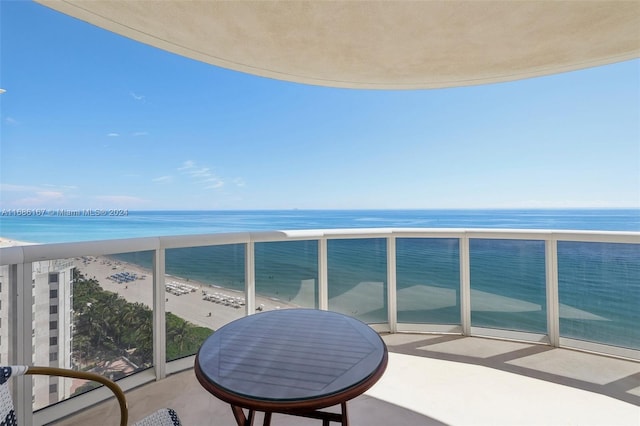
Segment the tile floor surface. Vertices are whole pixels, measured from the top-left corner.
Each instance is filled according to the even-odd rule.
[[[395,334],[383,336],[390,352],[388,368],[381,380],[366,393],[348,403],[350,426],[431,425],[525,425],[540,426],[567,425],[640,426],[640,362],[630,361],[541,345],[453,335]],[[233,426],[235,423],[229,406],[213,397],[200,387],[191,369],[159,381],[127,392],[131,421],[138,420],[161,406],[170,406],[178,411],[184,426],[203,425]],[[119,416],[115,402],[107,401],[56,424],[68,426],[94,424],[117,424]],[[321,421],[277,414],[271,419],[274,426],[313,425],[320,426]],[[255,424],[262,424],[262,418],[258,415]],[[96,419],[110,419],[101,423],[96,423]]]

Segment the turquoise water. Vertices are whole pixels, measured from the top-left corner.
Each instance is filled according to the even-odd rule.
[[[560,336],[630,348],[640,349],[640,244],[623,244],[560,242],[558,246],[560,321]],[[470,239],[471,318],[473,326],[547,334],[545,250],[543,241]],[[398,238],[396,252],[398,321],[408,323],[460,324],[460,294],[459,243],[457,239]],[[328,240],[328,293],[330,309],[352,315],[366,322],[387,322],[387,255],[386,240],[382,238]],[[315,289],[318,275],[318,241],[255,243],[255,278],[257,294],[293,302],[304,291],[302,282],[311,282]],[[242,291],[245,286],[245,249],[241,243],[220,246],[172,249],[166,251],[166,269],[169,274],[201,282]],[[151,253],[120,254],[120,259],[151,267]],[[316,290],[312,300],[306,300],[303,306],[316,307],[318,302]],[[444,302],[433,303],[444,294]],[[339,303],[340,298],[346,298],[349,302]]]
[[[210,212],[132,212],[123,217],[1,217],[0,236],[31,242],[62,242],[166,235],[271,230],[390,227],[545,229],[640,231],[640,210],[399,210],[367,211],[232,211]],[[559,242],[558,249],[559,290],[561,336],[640,349],[640,244],[569,243]],[[546,333],[546,304],[544,242],[478,239],[471,239],[470,244],[472,326]],[[457,239],[428,239],[398,238],[397,246],[398,321],[412,323],[460,324],[459,287],[459,244]],[[330,310],[345,311],[337,300],[351,297],[367,309],[343,312],[369,322],[386,322],[387,251],[385,238],[328,241],[328,273]],[[301,294],[303,282],[318,282],[318,246],[316,240],[255,244],[256,286],[258,294],[286,301],[293,300]],[[172,275],[238,290],[244,290],[244,245],[173,249],[166,251],[166,271]],[[121,259],[151,267],[151,252],[119,255]],[[317,291],[314,299],[306,302],[311,306],[317,306]]]
[[[127,216],[56,216],[49,214],[38,216],[0,216],[0,236],[24,241],[43,243],[100,240],[107,239],[246,231],[378,227],[477,228],[595,230],[612,231],[640,231],[640,209],[612,209],[606,210],[584,209],[564,210],[297,210],[277,211],[127,211]]]

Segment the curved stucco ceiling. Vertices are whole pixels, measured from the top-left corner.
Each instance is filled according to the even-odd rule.
[[[218,66],[266,77],[303,83],[338,87],[388,89],[441,88],[507,81],[591,67],[640,57],[640,1],[262,1],[158,0],[136,1],[108,0],[36,0],[41,4],[129,38],[187,57]]]

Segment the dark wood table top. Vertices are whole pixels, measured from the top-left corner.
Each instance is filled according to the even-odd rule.
[[[365,323],[338,313],[313,309],[283,309],[255,314],[234,321],[219,329],[204,342],[197,355],[195,369],[199,382],[211,393],[234,405],[269,411],[290,411],[322,408],[349,400],[367,390],[382,376],[387,364],[387,348],[379,335]]]

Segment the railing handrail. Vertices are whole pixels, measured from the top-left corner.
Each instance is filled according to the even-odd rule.
[[[400,238],[471,238],[544,240],[616,243],[640,243],[640,232],[520,229],[430,228],[338,228],[334,229],[263,231],[164,236],[57,243],[30,244],[0,248],[0,266],[83,256],[108,255],[129,252],[229,244],[240,244],[254,242],[356,238],[384,238],[392,236]]]
[[[29,293],[17,290],[31,287],[33,266],[36,262],[92,256],[102,256],[132,252],[153,251],[153,340],[154,344],[153,371],[139,373],[123,380],[124,389],[130,389],[150,381],[164,379],[170,367],[173,372],[192,364],[166,360],[165,330],[165,250],[172,249],[234,244],[243,244],[245,248],[245,315],[255,312],[255,244],[269,242],[298,241],[318,241],[318,309],[328,309],[328,258],[327,245],[329,240],[379,238],[386,240],[387,254],[387,300],[389,308],[387,324],[373,324],[374,329],[393,332],[410,330],[417,325],[421,331],[434,331],[454,332],[466,335],[483,335],[501,338],[537,341],[560,347],[573,347],[636,360],[640,359],[640,350],[619,348],[597,343],[583,342],[561,337],[559,327],[559,319],[557,247],[559,241],[607,243],[640,244],[640,232],[527,229],[420,228],[350,228],[346,229],[319,229],[258,231],[148,237],[60,243],[30,244],[0,248],[0,266],[10,265],[11,301],[15,303],[9,320],[17,343],[12,346],[15,358],[22,363],[28,363],[32,353],[33,300]],[[472,327],[471,316],[470,243],[472,239],[493,239],[539,241],[544,242],[545,252],[546,278],[547,334],[518,332],[506,329],[485,330]],[[396,291],[396,240],[406,238],[458,239],[459,243],[460,285],[460,306],[461,316],[459,324],[416,325],[403,323],[401,331],[397,320]],[[99,401],[106,397],[97,390],[46,408],[38,413],[38,420],[47,423],[81,409],[87,401]],[[21,409],[20,417],[28,424],[32,418],[30,381],[19,385],[16,391]]]

